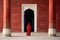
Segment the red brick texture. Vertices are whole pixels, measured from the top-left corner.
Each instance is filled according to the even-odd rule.
[[[11,28],[12,32],[21,32],[21,13],[22,15],[21,10],[21,4],[37,4],[37,31],[40,32],[47,32],[48,30],[48,25],[49,17],[49,13],[48,9],[49,11],[48,7],[49,9],[48,5],[49,7],[48,2],[50,1],[46,0],[11,0]],[[59,16],[60,17],[59,13],[60,14],[59,10],[60,10],[59,2],[60,4],[59,0],[55,1],[58,3],[56,3],[57,7],[56,6],[57,11],[56,9],[57,13],[56,11],[57,15],[56,17],[57,19],[56,20],[57,24],[56,22],[57,26],[56,29],[57,27],[57,31],[60,31],[60,26],[59,28],[60,24],[59,22],[60,22]],[[2,6],[3,8],[2,4],[2,0],[0,0],[0,32],[1,32],[3,27],[2,22],[3,22],[2,20],[3,16],[2,18],[3,15]]]
[[[12,3],[11,8],[12,13],[11,11],[11,13],[12,17],[11,15],[12,19],[11,17],[12,23],[12,31],[16,31],[20,31],[21,27],[21,4],[37,4],[38,5],[37,8],[38,6],[37,10],[38,8],[37,12],[38,10],[37,16],[38,14],[37,21],[38,19],[37,23],[38,22],[37,26],[38,30],[36,30],[40,32],[41,31],[47,31],[48,27],[48,0],[37,0],[39,1],[35,0],[11,0],[11,5]],[[14,29],[15,29],[16,30],[14,30]]]
[[[59,33],[60,31],[60,0],[56,0],[56,25],[57,27],[56,28]]]

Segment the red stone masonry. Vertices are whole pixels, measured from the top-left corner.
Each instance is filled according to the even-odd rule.
[[[11,28],[13,32],[21,32],[21,13],[22,15],[21,10],[21,4],[37,4],[37,8],[38,6],[37,11],[37,17],[38,15],[37,20],[37,26],[38,30],[36,31],[41,32],[47,32],[48,30],[48,25],[49,17],[49,13],[48,9],[49,11],[48,6],[49,1],[47,0],[11,0]],[[57,24],[56,22],[57,26],[56,28],[58,32],[59,30],[60,32],[60,7],[59,3],[60,5],[60,0],[57,0],[56,3],[56,15],[57,13],[56,18],[57,22],[56,20]],[[3,13],[2,9],[3,5],[2,7],[3,3],[2,5],[2,0],[0,0],[0,32],[2,32],[3,25],[2,24],[3,20],[2,22],[3,18],[2,20]]]

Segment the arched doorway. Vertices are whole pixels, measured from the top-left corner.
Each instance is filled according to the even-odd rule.
[[[25,13],[24,12],[28,9],[30,9],[34,11],[33,15],[34,13],[34,32],[37,32],[37,4],[22,4],[22,13],[21,17],[22,15],[21,22],[21,26],[22,30],[21,28],[22,32],[24,32],[24,17]]]
[[[31,26],[31,32],[34,32],[34,11],[31,9],[26,9],[24,12],[24,32],[26,32],[28,22],[30,22]]]

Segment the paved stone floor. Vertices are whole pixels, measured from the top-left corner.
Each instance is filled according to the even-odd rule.
[[[56,37],[51,37],[47,35],[49,34],[45,33],[31,33],[31,36],[26,36],[26,33],[14,33],[10,34],[13,36],[9,37],[6,37],[2,36],[2,33],[0,33],[0,40],[60,40],[60,32],[59,34],[58,32]]]

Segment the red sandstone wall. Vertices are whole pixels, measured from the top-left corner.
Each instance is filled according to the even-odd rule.
[[[2,19],[3,14],[2,9],[2,0],[0,0],[0,32],[1,32],[3,27],[2,26],[3,21],[2,23],[3,20]]]
[[[38,15],[37,20],[38,20],[37,23],[38,23],[37,26],[38,30],[36,31],[41,32],[47,32],[48,30],[48,0],[11,0],[11,27],[12,31],[16,32],[20,32],[21,30],[21,4],[37,4],[38,5],[37,8],[38,6],[37,10],[38,8],[37,12],[38,10],[37,17]],[[60,22],[59,16],[60,17],[59,13],[60,13],[59,11],[60,7],[59,8],[59,3],[58,2],[60,1],[57,1],[56,6],[57,4],[57,22],[56,20],[57,24],[57,31],[60,31],[60,26],[59,28],[60,24],[59,22]],[[3,27],[2,24],[2,13],[3,15],[2,10],[2,0],[0,0],[0,30],[1,32]]]
[[[13,0],[11,1],[12,7],[11,5],[12,12],[11,13],[12,17],[11,15],[12,19],[11,18],[12,23],[12,30],[15,31],[20,31],[21,27],[21,4],[37,4],[38,6],[37,5],[38,9],[37,7],[38,10],[38,14],[37,12],[38,18],[37,16],[38,23],[37,25],[39,26],[37,28],[39,29],[37,30],[38,32],[43,31],[47,31],[48,27],[48,0],[37,0],[39,1],[35,0]],[[13,30],[14,29],[16,30]]]
[[[56,0],[56,24],[57,28],[56,26],[57,31],[59,31],[60,33],[60,0]]]

